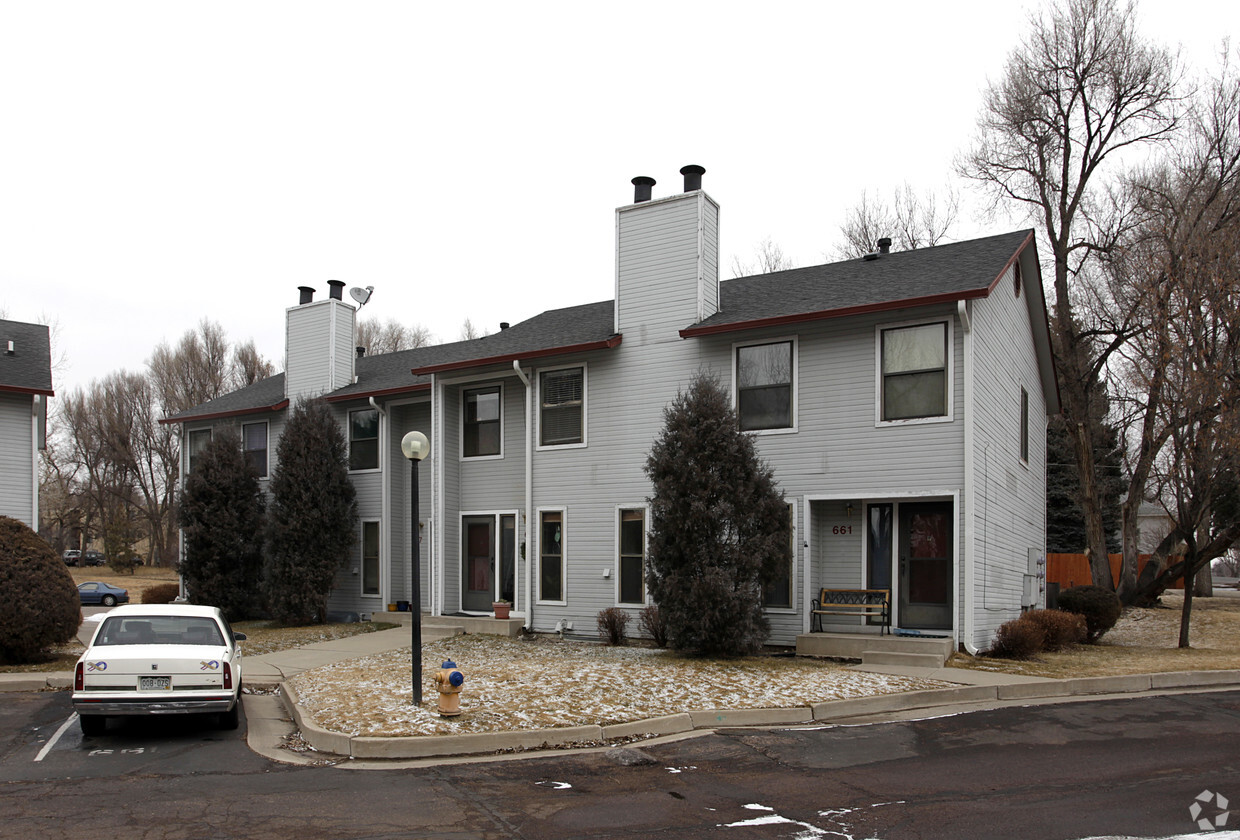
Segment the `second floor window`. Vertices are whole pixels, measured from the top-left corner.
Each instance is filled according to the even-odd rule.
[[[188,431],[187,457],[186,474],[194,472],[196,460],[212,439],[212,431],[210,428]]]
[[[736,394],[737,411],[741,430],[748,431],[793,428],[793,344],[790,340],[771,343],[738,347],[736,353]]]
[[[374,408],[349,412],[349,469],[353,471],[377,469],[379,465],[379,420],[378,413]]]
[[[884,329],[881,333],[881,372],[882,376],[881,417],[883,422],[947,416],[947,324],[942,322]]]
[[[247,461],[255,470],[258,476],[264,478],[268,476],[268,427],[266,423],[242,424],[242,444],[244,455]]]
[[[501,454],[501,392],[499,386],[464,391],[463,457],[474,457],[493,456]]]
[[[540,446],[558,446],[584,443],[584,418],[585,378],[584,367],[576,367],[541,372],[539,386],[541,406],[540,417]]]

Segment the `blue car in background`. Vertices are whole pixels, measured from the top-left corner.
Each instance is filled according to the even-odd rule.
[[[78,587],[81,605],[94,605],[113,606],[130,602],[127,590],[102,582],[92,582],[79,583]]]

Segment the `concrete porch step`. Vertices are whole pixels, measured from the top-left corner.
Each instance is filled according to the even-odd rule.
[[[796,642],[796,655],[856,660],[862,660],[867,653],[900,654],[913,654],[930,656],[938,660],[933,667],[942,667],[954,649],[954,642],[950,637],[910,636],[870,633],[811,633],[799,635]]]
[[[930,668],[942,668],[946,658],[936,653],[915,653],[892,651],[881,651],[867,650],[862,652],[862,664]]]
[[[464,634],[487,634],[511,637],[516,637],[520,635],[524,623],[523,619],[516,618],[504,619],[499,619],[483,616],[424,616],[422,618],[422,628],[454,627],[459,628]]]

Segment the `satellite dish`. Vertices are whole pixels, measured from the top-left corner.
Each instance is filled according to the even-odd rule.
[[[354,287],[349,290],[350,296],[359,304],[359,308],[367,303],[373,292],[374,286],[368,286],[364,288]]]

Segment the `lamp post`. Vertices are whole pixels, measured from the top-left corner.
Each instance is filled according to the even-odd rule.
[[[412,680],[413,706],[420,706],[422,701],[421,595],[420,590],[420,543],[418,465],[430,452],[430,444],[426,436],[418,431],[411,431],[402,438],[401,451],[411,464],[411,495],[412,589],[410,607],[412,614]]]

